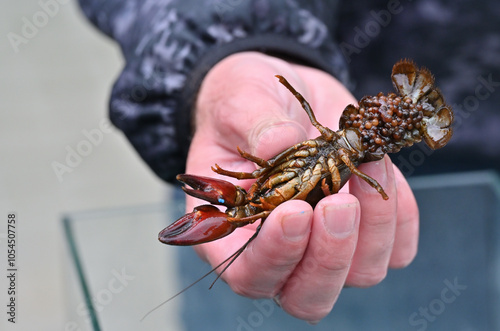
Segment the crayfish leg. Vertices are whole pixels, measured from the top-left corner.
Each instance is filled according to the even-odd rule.
[[[222,169],[218,164],[214,164],[216,166],[212,167],[212,171],[222,175],[239,179],[253,179],[257,177],[252,173],[240,172],[235,172]]]
[[[334,194],[334,193],[338,193],[341,187],[341,181],[342,181],[339,170],[334,159],[330,157],[329,157],[327,161],[329,171],[331,175],[332,187],[331,193]]]
[[[241,156],[246,159],[257,164],[258,165],[263,168],[268,167],[269,167],[268,161],[253,155],[240,149],[238,146],[237,149]]]
[[[326,178],[323,178],[322,182],[321,183],[321,188],[324,195],[327,196],[331,195],[331,192],[329,187],[327,183],[326,182]]]
[[[272,211],[264,211],[250,216],[239,218],[235,218],[229,217],[228,216],[227,221],[232,222],[242,223],[246,223],[250,224],[255,222],[256,220],[261,219],[263,220],[268,217],[271,212]]]
[[[352,173],[356,175],[362,179],[379,192],[384,200],[388,200],[389,198],[385,192],[382,186],[374,179],[362,172],[354,166],[354,165],[349,158],[348,154],[343,149],[339,149],[339,154],[344,164],[348,167],[351,172]]]
[[[277,173],[270,176],[269,177],[261,186],[270,189],[275,186],[290,180],[297,176],[296,172],[292,171],[287,171],[283,173]]]
[[[308,195],[314,188],[318,184],[321,179],[321,170],[322,168],[321,163],[318,163],[312,171],[308,170],[302,175],[300,187],[295,189],[299,192],[291,198],[293,199],[306,200]]]
[[[282,84],[291,92],[300,103],[302,107],[306,112],[309,118],[311,123],[320,133],[326,141],[331,141],[338,137],[336,133],[332,130],[328,128],[321,125],[316,119],[313,111],[310,105],[306,99],[298,92],[295,89],[284,77],[280,75],[276,75],[280,82]]]

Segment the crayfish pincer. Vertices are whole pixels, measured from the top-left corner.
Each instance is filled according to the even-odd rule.
[[[418,67],[410,60],[402,60],[394,65],[391,76],[396,92],[361,98],[358,106],[348,105],[342,113],[338,132],[319,124],[308,102],[281,76],[276,76],[301,104],[312,124],[319,131],[320,136],[292,146],[270,159],[265,160],[238,149],[242,157],[258,165],[258,169],[250,173],[225,170],[216,165],[211,169],[219,174],[239,179],[256,179],[248,191],[231,183],[221,180],[185,174],[178,175],[177,179],[188,186],[182,188],[189,195],[208,201],[209,205],[199,206],[160,232],[159,241],[173,245],[192,245],[213,241],[228,235],[237,228],[254,222],[260,219],[262,224],[274,208],[285,201],[295,199],[305,200],[313,206],[324,196],[337,193],[353,173],[379,192],[383,199],[389,198],[377,181],[360,171],[357,167],[363,163],[382,159],[386,153],[394,153],[423,139],[431,149],[442,148],[452,137],[453,112],[445,102],[441,93],[434,85],[434,78],[427,69]],[[260,225],[256,232],[241,249],[230,257],[233,261],[259,232]],[[221,205],[228,208],[223,212],[213,205]]]

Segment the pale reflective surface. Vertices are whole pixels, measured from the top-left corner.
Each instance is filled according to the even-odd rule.
[[[162,245],[155,240],[156,233],[183,213],[183,199],[179,195],[164,206],[147,206],[69,216],[68,220],[79,264],[83,270],[82,285],[88,289],[89,302],[106,300],[106,291],[117,272],[125,268],[127,277],[132,277],[119,293],[113,293],[109,303],[95,313],[95,321],[104,330],[170,330],[182,327],[174,322],[180,318],[183,330],[437,330],[488,330],[499,329],[500,291],[500,186],[497,174],[486,172],[412,178],[410,182],[420,207],[421,227],[418,257],[410,266],[401,270],[391,270],[381,284],[368,289],[344,289],[331,315],[314,327],[285,314],[269,299],[252,300],[235,295],[223,282],[218,282],[212,290],[207,290],[213,277],[202,282],[156,311],[140,324],[139,319],[150,309],[199,277],[209,269],[188,246],[178,248]],[[177,277],[172,270],[180,271],[181,283],[176,283]],[[168,257],[174,250],[177,256],[177,261]]]

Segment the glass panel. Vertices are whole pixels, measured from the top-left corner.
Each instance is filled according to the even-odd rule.
[[[156,239],[157,232],[184,213],[183,199],[178,197],[162,206],[151,206],[69,215],[65,220],[68,239],[74,247],[73,258],[81,271],[81,286],[86,291],[87,305],[95,330],[278,330],[488,330],[499,329],[500,293],[500,183],[495,173],[481,172],[422,177],[409,179],[421,211],[419,252],[414,262],[403,270],[390,270],[383,283],[368,289],[345,288],[330,315],[314,327],[289,316],[268,299],[252,300],[235,295],[225,283],[219,281],[211,291],[207,290],[214,276],[198,284],[139,322],[143,315],[155,306],[194,281],[210,269],[189,247],[173,247],[160,244]]]
[[[165,204],[72,214],[65,217],[64,221],[65,231],[70,245],[78,276],[84,293],[86,308],[80,315],[85,315],[93,330],[158,330],[159,324],[170,330],[180,330],[179,319],[179,304],[182,298],[171,304],[160,313],[151,315],[141,322],[141,318],[152,308],[179,290],[178,274],[176,272],[175,248],[161,244],[156,237],[159,231],[184,213],[184,198],[176,198]]]

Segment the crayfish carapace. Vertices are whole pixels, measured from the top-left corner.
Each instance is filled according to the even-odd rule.
[[[250,173],[227,171],[216,165],[212,168],[215,173],[239,179],[256,179],[248,191],[227,181],[185,174],[178,175],[177,179],[192,188],[182,187],[187,194],[207,201],[212,204],[199,206],[160,232],[159,239],[163,243],[175,245],[193,245],[215,240],[228,235],[239,227],[261,220],[260,226],[275,207],[288,200],[295,199],[305,200],[313,206],[324,196],[337,193],[353,174],[361,178],[379,192],[384,200],[389,198],[379,183],[356,168],[361,163],[379,160],[387,153],[394,153],[423,139],[432,149],[443,147],[452,136],[453,114],[440,92],[434,85],[434,78],[427,69],[417,68],[412,61],[402,60],[395,64],[392,71],[392,81],[397,93],[381,94],[361,98],[358,106],[348,105],[342,113],[338,132],[334,131],[318,123],[308,102],[281,76],[276,76],[301,104],[312,124],[321,133],[319,137],[294,145],[268,160],[261,159],[237,148],[242,157],[257,164],[260,168]],[[256,236],[261,226],[243,247],[225,261],[232,259],[226,267],[230,265]],[[213,205],[221,205],[228,208],[223,212]]]

